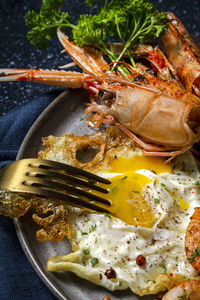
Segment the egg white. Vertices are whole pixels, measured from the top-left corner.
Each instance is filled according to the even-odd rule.
[[[145,228],[140,226],[130,225],[117,218],[113,218],[103,214],[98,214],[87,212],[77,208],[69,208],[71,219],[71,227],[72,237],[70,241],[73,252],[69,254],[56,256],[49,259],[47,265],[48,270],[53,272],[60,271],[70,271],[85,279],[89,280],[110,290],[121,290],[129,288],[135,293],[139,295],[153,294],[169,289],[178,283],[191,278],[199,279],[197,271],[191,265],[186,258],[185,249],[185,231],[196,206],[200,206],[199,186],[200,178],[197,163],[192,154],[187,152],[176,159],[172,173],[155,174],[152,170],[141,169],[136,172],[149,178],[149,183],[144,186],[142,190],[142,195],[150,207],[155,217],[153,228]],[[144,267],[139,266],[136,262],[138,255],[143,255],[146,259],[146,263]],[[116,272],[116,278],[107,278],[106,271],[111,267]],[[115,174],[107,173],[106,168],[103,173],[104,177],[117,175]],[[56,158],[50,155],[48,151],[48,159]],[[159,198],[159,202],[154,200]]]

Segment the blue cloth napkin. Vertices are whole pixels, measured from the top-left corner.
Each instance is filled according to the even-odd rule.
[[[17,238],[14,226],[12,220],[1,215],[0,216],[0,300],[22,300],[26,299],[29,300],[54,300],[56,299],[50,292],[39,278],[25,256]],[[0,118],[0,168],[14,161],[20,146],[27,132],[36,119],[46,107],[62,90],[56,90],[46,95],[44,95],[35,100],[31,101],[25,105],[19,106]]]

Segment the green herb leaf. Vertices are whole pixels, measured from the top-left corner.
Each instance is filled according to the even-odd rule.
[[[147,284],[148,282],[152,282],[155,283],[155,280],[146,280]]]
[[[118,187],[116,185],[114,188],[113,186],[112,193],[115,193],[118,189]]]
[[[154,198],[154,202],[157,204],[161,203],[160,202],[160,199],[156,198]]]
[[[91,259],[91,262],[93,268],[96,264],[100,263],[99,262],[99,259],[94,257],[94,258]]]
[[[97,226],[98,225],[93,226],[93,224],[91,228],[92,232],[94,232],[96,230]]]
[[[126,177],[128,176],[123,176],[125,177],[121,178],[122,181],[128,178]]]
[[[86,0],[87,5],[89,6],[93,6],[94,4],[94,0]]]
[[[191,264],[197,256],[200,256],[200,248],[197,248],[193,254],[192,253],[188,259]]]
[[[89,255],[90,254],[90,250],[88,249],[82,249],[82,251],[85,255]]]
[[[89,233],[87,232],[82,232],[82,235],[87,235]]]
[[[153,4],[146,0],[106,0],[96,1],[98,8],[96,14],[90,15],[86,14],[79,17],[76,25],[72,25],[68,12],[61,12],[58,8],[63,0],[43,0],[42,6],[39,13],[32,11],[28,12],[26,16],[26,25],[31,29],[28,33],[28,38],[32,44],[40,48],[44,48],[48,46],[48,41],[56,36],[56,31],[59,26],[67,31],[72,30],[72,36],[73,40],[77,46],[82,47],[90,45],[106,53],[113,64],[113,69],[117,69],[120,73],[127,77],[129,73],[128,69],[120,62],[125,54],[129,57],[131,64],[136,67],[133,57],[131,57],[130,50],[135,44],[151,42],[154,38],[158,38],[161,33],[167,29],[167,23],[166,14],[162,12],[159,14]],[[115,39],[123,44],[123,48],[121,52],[118,56],[114,51],[112,44]],[[90,6],[94,5],[95,0],[86,0],[86,4]],[[106,46],[109,40],[110,47]]]
[[[163,264],[161,264],[161,266],[164,270],[166,273],[167,269],[166,266],[163,262]]]
[[[139,194],[139,191],[133,190],[132,192],[137,193],[135,194]]]
[[[104,212],[104,216],[106,216],[106,217],[111,219],[111,216],[109,214],[105,213]]]
[[[139,43],[146,43],[159,36],[163,30],[167,28],[166,14],[162,13],[158,14],[158,12],[153,5],[149,1],[143,0],[107,0],[105,1],[101,1],[101,5],[98,9],[98,14],[94,15],[81,15],[77,24],[73,29],[73,38],[76,44],[81,47],[91,44],[97,48],[106,52],[111,61],[115,62],[114,67],[118,67],[118,69],[121,73],[128,74],[122,65],[122,67],[118,66],[117,64],[125,54],[127,54],[133,66],[136,66],[134,61],[129,52],[130,48]],[[119,56],[117,57],[112,47],[107,48],[107,43],[108,39],[112,43],[112,39],[119,39],[123,44],[123,49]],[[87,0],[88,5],[93,5],[95,1]]]
[[[41,8],[38,14],[33,11],[29,11],[26,15],[25,20],[26,26],[30,29],[27,35],[29,41],[35,46],[39,48],[44,49],[50,45],[48,41],[56,36],[57,28],[59,27],[63,27],[67,29],[73,27],[70,21],[70,15],[66,12],[61,13],[58,7],[62,2],[64,0],[43,0]]]

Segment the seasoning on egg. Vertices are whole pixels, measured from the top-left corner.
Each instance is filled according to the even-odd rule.
[[[95,257],[91,259],[91,262],[93,268],[96,264],[100,263],[99,262],[99,259]]]
[[[142,255],[138,255],[136,259],[136,262],[138,266],[143,267],[146,265],[146,258]]]
[[[116,278],[116,274],[115,270],[111,267],[110,268],[106,270],[105,274],[107,278],[107,279]]]

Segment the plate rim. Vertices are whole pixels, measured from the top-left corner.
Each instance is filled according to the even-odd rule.
[[[16,218],[13,220],[17,236],[23,251],[28,260],[36,273],[44,284],[58,300],[73,300],[63,293],[57,285],[56,283],[51,280],[46,276],[45,269],[42,269],[38,262],[37,261],[28,245],[28,242],[26,237],[22,231],[20,226],[20,222],[18,218]],[[44,118],[48,113],[51,110],[65,97],[69,94],[69,90],[67,89],[56,97],[41,113],[36,119],[26,134],[20,147],[18,153],[16,157],[16,161],[17,160],[25,158],[24,155],[25,149],[31,135],[33,135],[36,130],[38,125]]]

